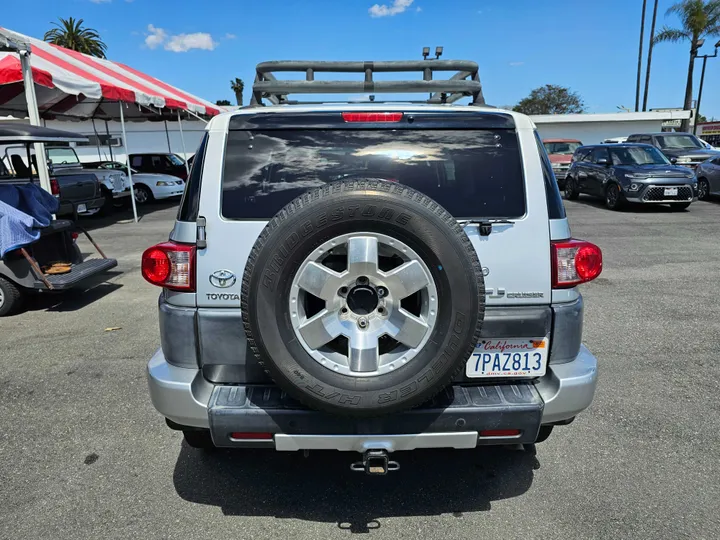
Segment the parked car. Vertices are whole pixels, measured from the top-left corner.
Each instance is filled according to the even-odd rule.
[[[59,208],[55,215],[62,216],[75,216],[97,213],[106,204],[106,197],[102,189],[102,185],[95,174],[81,169],[67,170],[56,171],[51,170],[50,182],[52,194],[59,200]],[[27,163],[27,156],[34,157],[31,153],[27,153],[24,161],[20,154],[15,152],[10,153],[6,152],[0,160],[0,183],[16,183],[39,182],[39,179]],[[34,165],[34,159],[29,160]]]
[[[706,200],[713,196],[720,196],[720,156],[713,158],[705,161],[699,165],[696,170],[696,174],[698,181],[698,198],[702,200]]]
[[[92,169],[85,164],[81,163],[74,149],[69,146],[58,146],[46,145],[46,156],[50,174],[58,180],[62,185],[71,185],[78,174],[86,173],[95,175],[100,183],[101,192],[105,202],[100,208],[88,209],[87,213],[102,211],[110,214],[114,208],[122,206],[128,199],[130,195],[130,187],[128,178],[120,171],[115,171]],[[12,163],[14,168],[24,171],[28,168],[27,157],[23,146],[7,146],[5,150],[6,159]],[[30,154],[30,166],[37,172],[37,162],[33,149]],[[27,177],[26,172],[21,173]]]
[[[686,167],[675,166],[660,152],[650,145],[624,143],[610,146],[604,145],[583,146],[577,150],[567,178],[565,189],[565,197],[570,200],[576,200],[581,193],[603,198],[608,209],[619,210],[625,203],[656,204],[669,204],[671,208],[678,210],[688,208],[697,195],[697,181],[694,173]]]
[[[614,138],[609,138],[602,140],[603,144],[616,144],[623,143],[627,141],[628,137],[612,137]]]
[[[630,135],[627,142],[649,144],[657,148],[669,159],[674,163],[693,169],[701,163],[708,159],[715,157],[720,157],[720,152],[715,150],[708,149],[695,135],[689,133],[669,132],[663,132],[661,133],[637,134]]]
[[[187,180],[187,169],[184,160],[176,154],[170,153],[144,153],[142,154],[130,154],[129,159],[130,165],[135,170],[145,173],[151,173],[166,174]]]
[[[380,475],[391,469],[388,452],[434,447],[473,448],[479,445],[532,443],[547,439],[554,426],[567,424],[592,403],[597,377],[597,360],[581,343],[583,302],[577,286],[601,274],[602,251],[591,243],[572,238],[551,165],[531,119],[523,114],[484,107],[423,104],[358,103],[354,104],[253,106],[214,117],[206,128],[170,240],[147,249],[141,258],[144,279],[162,289],[159,305],[161,347],[147,364],[152,404],[192,447],[261,447],[278,450],[353,450],[364,456],[352,469]],[[373,63],[326,62],[326,69],[358,69]],[[413,81],[403,81],[398,87],[426,89]],[[457,62],[458,67],[470,72],[474,63]],[[417,70],[429,69],[428,62],[418,61]],[[296,91],[289,83],[282,94]]]
[[[132,179],[134,188],[136,204],[144,204],[159,200],[167,199],[177,197],[181,197],[184,191],[185,181],[174,176],[165,174],[147,173],[142,173],[132,168]],[[102,162],[92,162],[92,166],[102,169],[122,171],[124,175],[128,175],[128,170],[126,165],[122,163],[113,161],[104,161]]]
[[[559,186],[562,190],[565,184],[565,178],[569,169],[573,154],[578,147],[582,146],[582,141],[575,139],[543,139],[543,143],[548,155]]]
[[[129,202],[130,192],[130,183],[126,175],[121,171],[94,168],[88,164],[81,163],[73,147],[47,147],[46,151],[49,165],[55,176],[70,174],[81,169],[85,171],[94,173],[102,184],[102,192],[105,198],[105,203],[101,211],[109,214],[116,208],[122,207]]]

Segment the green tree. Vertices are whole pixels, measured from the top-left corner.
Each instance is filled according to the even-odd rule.
[[[556,85],[549,84],[532,90],[529,96],[521,100],[512,110],[530,115],[545,114],[562,114],[583,113],[585,110],[585,104],[579,95],[568,88]]]
[[[688,41],[690,45],[690,54],[683,110],[691,110],[692,104],[692,94],[694,62],[699,47],[698,40],[713,37],[720,35],[720,0],[683,0],[673,5],[667,10],[666,15],[676,15],[680,18],[681,28],[675,28],[663,27],[654,39],[654,43]],[[681,125],[681,131],[688,131],[690,120],[684,119]]]
[[[57,27],[46,32],[44,36],[44,41],[82,53],[101,58],[106,58],[106,51],[107,47],[95,29],[89,28],[83,26],[84,19],[77,20],[71,17],[67,19],[59,18],[59,22],[51,23]]]
[[[243,97],[244,83],[241,78],[236,78],[230,81],[232,90],[235,94],[238,107],[243,105]]]
[[[216,105],[221,106],[231,106],[231,102],[228,100],[222,99],[216,101]]]

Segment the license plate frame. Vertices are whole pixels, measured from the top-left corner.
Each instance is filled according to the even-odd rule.
[[[549,337],[519,338],[487,339],[477,344],[475,351],[466,362],[465,376],[473,379],[488,378],[536,378],[546,374],[549,355]]]
[[[677,196],[678,194],[678,188],[676,187],[667,187],[665,188],[664,189],[664,196]]]

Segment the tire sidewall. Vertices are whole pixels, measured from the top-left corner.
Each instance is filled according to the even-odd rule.
[[[607,208],[611,210],[617,210],[620,208],[621,204],[622,193],[619,187],[616,183],[612,183],[607,186],[605,193],[605,203]],[[614,189],[617,194],[615,202],[611,204],[609,196],[610,191]]]
[[[254,263],[250,278],[243,283],[243,299],[249,299],[243,315],[256,343],[259,355],[276,382],[301,400],[323,409],[360,415],[386,413],[416,405],[430,397],[446,384],[464,363],[475,344],[471,342],[479,329],[477,322],[484,302],[484,285],[481,272],[474,272],[465,246],[458,240],[457,233],[439,218],[439,205],[432,203],[433,208],[426,208],[381,190],[368,195],[338,193],[289,215],[269,233]],[[430,270],[438,291],[438,315],[430,338],[422,350],[406,365],[390,373],[372,377],[353,377],[332,372],[311,357],[297,339],[290,321],[289,294],[292,281],[301,264],[320,244],[344,234],[374,232],[393,237],[406,244],[420,256]]]

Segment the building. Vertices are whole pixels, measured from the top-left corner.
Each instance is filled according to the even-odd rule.
[[[536,125],[541,138],[552,138],[575,139],[579,140],[586,144],[598,144],[609,138],[624,137],[637,133],[659,132],[664,130],[668,130],[667,126],[686,118],[690,118],[692,111],[674,110],[661,111],[597,114],[535,115],[531,117]]]

